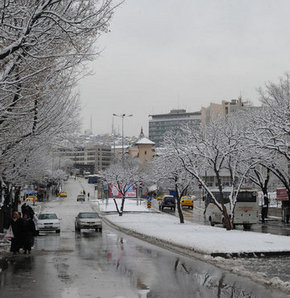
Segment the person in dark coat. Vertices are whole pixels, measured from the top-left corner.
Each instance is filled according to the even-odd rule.
[[[26,254],[28,252],[30,255],[31,248],[34,244],[34,237],[36,234],[35,224],[34,223],[27,213],[24,213],[23,216],[23,244],[24,254]]]
[[[20,216],[18,211],[14,211],[12,215],[12,218],[10,223],[13,233],[14,237],[11,240],[11,244],[10,251],[14,253],[13,254],[19,253],[20,248],[21,248],[23,243],[22,239],[23,231],[23,221],[21,217]]]
[[[32,220],[34,216],[34,214],[35,214],[33,209],[32,208],[32,207],[25,203],[21,206],[21,210],[24,217],[24,214],[27,214],[29,218],[30,217]]]

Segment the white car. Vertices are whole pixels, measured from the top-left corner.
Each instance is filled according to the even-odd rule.
[[[80,233],[81,229],[94,229],[101,232],[102,230],[102,220],[98,213],[96,212],[80,212],[76,218],[75,221],[75,231]]]
[[[60,220],[55,213],[49,212],[44,213],[44,212],[38,215],[36,223],[36,228],[37,234],[42,231],[55,231],[56,233],[60,233]]]

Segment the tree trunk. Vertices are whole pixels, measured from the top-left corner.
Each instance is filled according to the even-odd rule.
[[[226,230],[232,230],[232,225],[226,208],[224,204],[224,199],[223,192],[222,188],[221,181],[218,171],[214,171],[216,172],[217,182],[218,180],[218,185],[221,201],[222,208],[223,214],[225,220],[225,224]]]
[[[118,205],[115,198],[113,198],[114,204],[115,202],[116,209],[119,215],[121,216],[123,214],[120,214],[120,209],[119,211]]]
[[[125,196],[122,197],[121,208],[121,213],[120,211],[119,216],[122,216],[123,214],[125,200]]]
[[[20,194],[20,187],[15,187],[15,191],[13,201],[12,207],[12,211],[18,211],[18,207]]]
[[[180,221],[180,223],[184,223],[184,218],[183,213],[181,208],[180,199],[181,201],[181,196],[179,194],[177,186],[175,186],[176,195],[177,199],[177,208]]]
[[[4,217],[3,206],[4,206],[3,204],[0,210],[0,233],[3,233],[4,225]],[[2,202],[2,183],[0,180],[0,202]]]

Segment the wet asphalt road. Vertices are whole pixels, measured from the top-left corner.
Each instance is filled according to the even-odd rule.
[[[242,277],[198,260],[173,253],[120,233],[107,226],[103,226],[103,232],[83,231],[79,234],[74,233],[74,217],[79,211],[91,209],[91,203],[77,203],[75,199],[81,188],[81,184],[77,181],[69,181],[65,189],[69,194],[68,198],[53,200],[43,205],[46,210],[54,211],[62,218],[60,235],[53,233],[44,233],[37,237],[34,250],[31,255],[18,255],[14,257],[9,257],[2,265],[3,270],[0,274],[0,297],[6,298],[15,297],[45,297],[71,298],[84,297],[185,297],[287,297],[287,295],[256,283],[247,278]]]

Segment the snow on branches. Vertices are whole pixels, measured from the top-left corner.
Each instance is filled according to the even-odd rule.
[[[123,157],[122,161],[118,163],[112,164],[108,169],[104,171],[101,175],[106,183],[110,186],[115,186],[122,196],[121,203],[121,207],[118,206],[116,198],[113,198],[115,203],[116,208],[120,216],[122,216],[124,210],[124,206],[126,195],[129,190],[138,186],[140,181],[142,181],[142,169],[141,165],[137,159],[133,159],[129,157]]]
[[[113,12],[116,7],[113,0],[90,0],[84,1],[76,0],[51,0],[33,1],[27,0],[19,1],[11,0],[2,2],[0,13],[0,146],[0,169],[3,168],[3,163],[18,152],[28,151],[32,143],[36,146],[39,142],[42,146],[45,139],[49,143],[54,143],[58,137],[75,131],[79,125],[79,110],[78,95],[74,90],[74,86],[86,70],[84,63],[96,57],[95,44],[100,35],[107,32]],[[0,171],[0,176],[4,174]]]

